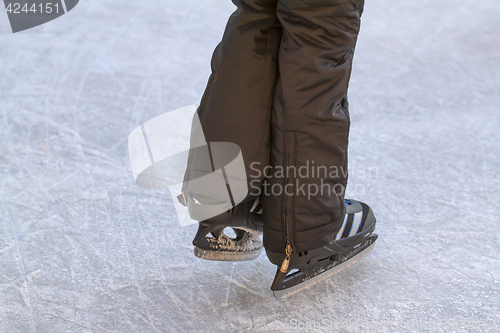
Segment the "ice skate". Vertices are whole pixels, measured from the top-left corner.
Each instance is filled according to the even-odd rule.
[[[276,298],[282,299],[319,282],[358,262],[370,253],[378,236],[374,232],[376,220],[372,211],[366,204],[353,200],[346,200],[346,215],[342,226],[335,238],[328,245],[308,251],[293,254],[291,245],[287,245],[287,254],[267,252],[267,256],[272,263],[278,266],[277,272],[271,288]]]
[[[259,256],[263,247],[262,242],[260,238],[262,234],[262,205],[259,198],[253,201],[239,204],[227,211],[212,218],[200,222],[198,230],[193,242],[195,255],[200,258],[209,260],[226,261],[240,261],[253,260]],[[191,215],[195,214],[198,207],[205,208],[198,204],[192,202],[189,206]],[[187,200],[196,201],[195,197]]]

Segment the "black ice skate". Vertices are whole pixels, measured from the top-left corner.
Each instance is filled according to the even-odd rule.
[[[287,244],[287,255],[266,251],[269,259],[272,263],[278,266],[277,272],[271,288],[276,298],[284,298],[321,281],[360,261],[370,253],[378,236],[374,232],[376,220],[372,211],[368,205],[354,200],[346,200],[346,216],[343,224],[336,236],[328,245],[312,250],[299,253],[291,253],[292,246]]]
[[[195,255],[200,258],[209,260],[228,261],[240,261],[253,260],[259,256],[263,247],[260,237],[262,234],[263,225],[262,220],[262,205],[258,197],[255,201],[238,204],[231,209],[221,214],[209,219],[200,222],[198,230],[193,242]],[[191,216],[196,215],[196,208],[203,209],[205,214],[207,206],[203,207],[192,202],[188,204]],[[189,201],[195,201],[196,199],[190,197]]]

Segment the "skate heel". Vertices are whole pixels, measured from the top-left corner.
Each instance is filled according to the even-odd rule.
[[[296,293],[312,286],[334,275],[364,259],[372,251],[378,236],[374,234],[367,237],[366,241],[354,248],[346,251],[337,255],[328,256],[316,261],[317,255],[310,259],[309,264],[298,266],[290,270],[288,274],[283,273],[278,269],[271,288],[276,299],[283,299]]]
[[[262,231],[262,216],[250,213],[250,208],[248,204],[244,203],[238,205],[227,211],[217,216],[200,222],[197,232],[193,240],[194,249],[194,253],[197,257],[208,260],[227,261],[243,261],[252,260],[258,257],[262,251],[263,247],[260,238]]]
[[[336,244],[330,244],[324,247],[301,253],[290,256],[290,263],[286,273],[278,268],[271,289],[274,295],[278,299],[282,299],[287,297],[313,285],[355,264],[365,258],[372,250],[378,237],[376,234],[371,234],[364,239],[360,244],[350,248],[343,248],[342,252],[335,252],[333,248],[337,249],[341,248]],[[269,257],[276,261],[278,254],[267,253]],[[280,257],[283,258],[283,253]]]

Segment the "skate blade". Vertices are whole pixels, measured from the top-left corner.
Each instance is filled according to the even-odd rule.
[[[217,261],[247,261],[256,259],[262,253],[262,248],[256,250],[244,252],[215,251],[205,250],[198,247],[194,245],[194,255],[202,259]]]
[[[273,294],[276,299],[281,300],[308,288],[328,278],[353,265],[357,263],[366,257],[372,251],[374,247],[376,242],[371,243],[366,249],[354,256],[350,259],[334,267],[327,271],[313,277],[299,284],[283,290],[279,290],[273,291]]]

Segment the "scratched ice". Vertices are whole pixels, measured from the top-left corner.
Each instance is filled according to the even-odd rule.
[[[370,203],[377,215],[379,240],[373,252],[363,262],[283,302],[273,300],[269,289],[275,270],[264,255],[247,263],[207,262],[193,256],[191,241],[197,225],[181,228],[175,219],[173,202],[166,190],[144,190],[135,185],[127,151],[127,137],[134,128],[165,112],[199,102],[210,72],[209,60],[234,7],[229,0],[133,1],[85,0],[61,18],[22,33],[12,34],[3,9],[0,17],[0,332],[211,332],[224,331],[285,332],[296,327],[308,327],[317,332],[366,332],[362,320],[379,325],[371,332],[495,332],[500,324],[499,194],[500,88],[500,1],[443,0],[367,1],[350,86],[351,129],[350,148],[350,189],[352,196]]]

